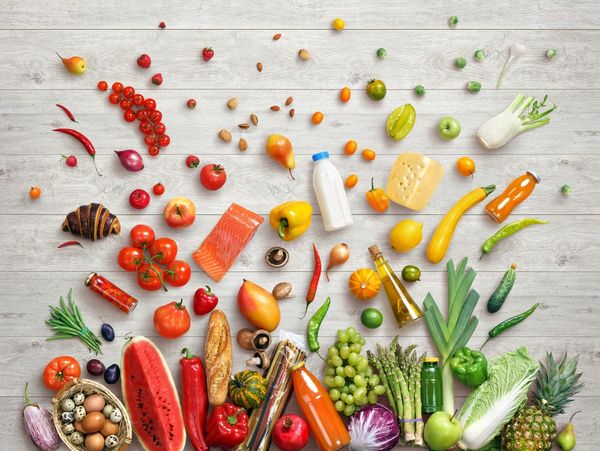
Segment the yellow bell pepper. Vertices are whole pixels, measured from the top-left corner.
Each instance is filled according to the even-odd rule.
[[[277,231],[280,238],[285,241],[290,241],[296,239],[307,231],[311,224],[312,207],[309,203],[302,201],[288,201],[272,209],[269,216],[270,225]]]

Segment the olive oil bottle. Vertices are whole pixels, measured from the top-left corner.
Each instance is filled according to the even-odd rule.
[[[415,321],[423,317],[423,313],[389,265],[389,263],[384,259],[383,255],[377,246],[374,245],[368,248],[372,258],[394,315],[400,328]]]

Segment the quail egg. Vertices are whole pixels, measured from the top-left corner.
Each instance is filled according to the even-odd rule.
[[[83,444],[85,439],[83,434],[77,431],[74,431],[69,437],[70,442],[75,445],[79,445]]]
[[[109,404],[108,404],[103,408],[102,412],[106,418],[109,418],[110,415],[114,409],[115,409],[113,405]]]
[[[86,409],[82,406],[76,406],[73,412],[74,414],[74,419],[75,421],[79,421],[83,420],[86,415]]]
[[[68,424],[73,423],[74,419],[74,413],[72,412],[67,411],[61,413],[61,419],[63,423]]]
[[[69,435],[75,431],[75,427],[74,427],[73,423],[67,423],[69,424],[64,424],[62,427],[62,431],[65,435]]]
[[[74,395],[72,399],[75,405],[78,406],[83,404],[86,398],[84,394],[81,392],[79,392]]]
[[[62,410],[68,412],[73,411],[74,407],[75,409],[75,404],[73,400],[69,398],[66,398],[62,400],[60,406]]]
[[[109,435],[105,440],[105,446],[110,449],[115,448],[118,444],[118,437],[115,435]]]
[[[109,418],[111,422],[115,423],[119,423],[122,419],[122,415],[121,411],[117,408],[115,408],[111,413]]]

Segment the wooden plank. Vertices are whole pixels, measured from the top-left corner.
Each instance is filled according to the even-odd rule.
[[[125,4],[110,1],[105,3],[85,5],[75,0],[61,1],[58,9],[57,2],[49,0],[35,2],[35,8],[45,14],[32,14],[31,3],[15,0],[6,0],[2,29],[157,29],[159,21],[166,21],[167,27],[162,33],[178,29],[274,29],[329,30],[334,17],[343,17],[346,22],[346,31],[357,29],[448,29],[448,17],[456,14],[460,20],[458,29],[537,29],[570,28],[577,29],[600,28],[600,19],[594,0],[558,0],[540,5],[530,2],[516,2],[504,1],[474,5],[458,0],[429,0],[425,6],[419,2],[407,2],[399,3],[392,0],[381,0],[373,7],[358,0],[345,1],[342,6],[328,1],[306,1],[272,0],[268,4],[248,2],[195,2],[191,3],[162,0],[152,2],[152,14],[139,14],[147,9],[147,4],[140,1],[130,1]]]
[[[600,31],[555,30],[532,33],[526,30],[498,31],[407,31],[383,30],[376,33],[366,30],[349,31],[333,39],[330,31],[288,31],[284,40],[273,42],[272,31],[245,31],[215,30],[174,32],[117,30],[104,32],[93,30],[21,31],[0,31],[0,40],[4,43],[5,53],[0,65],[4,88],[37,89],[91,88],[101,79],[118,74],[127,82],[135,86],[147,86],[151,75],[160,70],[165,78],[164,87],[186,90],[223,88],[228,89],[340,89],[345,85],[362,89],[367,81],[374,78],[382,78],[390,89],[412,89],[417,83],[432,89],[464,89],[468,80],[478,80],[485,89],[493,89],[512,43],[519,42],[528,47],[528,51],[512,64],[502,88],[513,89],[574,89],[579,93],[600,88],[600,80],[596,75],[600,58],[600,49],[594,44],[600,38]],[[58,49],[62,55],[80,54],[88,59],[88,70],[84,77],[75,77],[64,69],[54,54]],[[135,59],[141,52],[148,52],[155,57],[151,72],[136,66]],[[217,57],[209,63],[201,62],[200,51],[206,44],[217,48]],[[453,63],[457,56],[464,56],[470,62],[465,70],[457,70]],[[484,49],[487,55],[483,63],[473,62],[472,55],[476,49]],[[308,49],[314,57],[308,61],[301,61],[296,54],[302,48]],[[556,45],[559,56],[551,60],[544,56],[549,45]],[[382,45],[386,46],[389,56],[384,60],[378,59],[374,52]],[[256,69],[257,62],[261,62],[265,68],[260,74]],[[36,48],[35,54],[23,59],[30,48]],[[568,77],[555,76],[568,73]]]
[[[90,329],[98,334],[103,321],[113,324],[119,337],[131,332],[152,337],[157,337],[152,318],[155,308],[172,300],[182,298],[192,315],[193,325],[187,337],[204,337],[206,319],[193,316],[192,299],[197,288],[209,283],[219,298],[219,308],[227,312],[233,333],[249,325],[237,310],[237,294],[242,281],[242,275],[229,276],[219,285],[212,284],[203,274],[194,273],[190,284],[178,289],[171,288],[169,293],[144,291],[137,286],[133,274],[115,271],[101,273],[140,301],[135,311],[127,316],[82,285],[89,272],[81,270],[74,272],[0,272],[0,338],[49,336],[52,332],[44,323],[49,316],[47,305],[57,305],[60,296],[66,296],[68,289],[73,287],[73,295]],[[600,279],[597,273],[580,273],[522,272],[519,267],[516,284],[500,313],[487,314],[486,303],[502,276],[502,272],[479,271],[473,287],[481,295],[476,312],[481,322],[474,336],[485,337],[490,329],[502,320],[522,312],[536,302],[542,303],[539,310],[522,326],[508,332],[505,336],[520,337],[525,344],[532,337],[544,337],[558,342],[563,337],[597,337],[600,326]],[[321,334],[324,338],[333,336],[338,329],[354,324],[364,336],[393,335],[399,332],[383,292],[369,302],[357,301],[350,293],[346,283],[351,272],[332,272],[329,284],[323,276],[312,313],[328,295],[333,302]],[[305,307],[304,296],[311,275],[306,272],[279,274],[275,271],[253,272],[248,278],[269,290],[278,282],[286,281],[292,284],[295,297],[280,302],[282,317],[280,328],[303,334],[306,321],[299,322]],[[446,311],[446,274],[442,272],[424,272],[419,283],[405,284],[419,306],[428,292],[432,294],[442,311]],[[365,307],[375,307],[383,313],[385,318],[382,328],[371,330],[360,326],[359,315]],[[402,336],[426,339],[428,333],[424,323],[402,329]],[[83,345],[65,342],[69,349],[81,350]]]

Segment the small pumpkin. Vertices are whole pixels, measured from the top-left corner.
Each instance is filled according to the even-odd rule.
[[[245,370],[235,374],[228,384],[228,388],[229,396],[234,403],[238,406],[247,409],[257,408],[266,397],[266,380],[258,371]]]
[[[379,277],[376,272],[369,268],[361,268],[352,273],[349,279],[349,286],[352,293],[355,297],[361,300],[367,300],[377,295],[381,287],[381,282]]]

